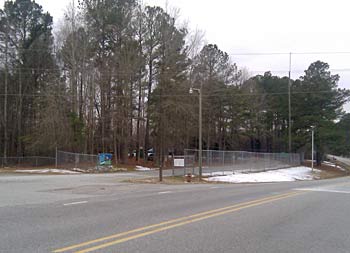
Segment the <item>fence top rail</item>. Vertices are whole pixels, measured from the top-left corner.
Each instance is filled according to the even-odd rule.
[[[51,157],[39,156],[28,156],[14,157],[10,156],[12,157],[8,156],[10,157],[0,157],[0,159],[32,159],[36,158],[45,159],[56,159],[55,157]]]
[[[301,155],[298,153],[286,153],[288,152],[273,153],[255,152],[246,151],[232,150],[213,150],[203,149],[202,152],[219,152],[236,153],[240,152],[238,153],[256,154],[260,154],[277,155],[285,154],[290,155]],[[192,151],[199,152],[199,150],[197,149],[186,149],[183,151]]]
[[[57,152],[68,154],[75,155],[89,156],[94,157],[98,157],[98,155],[92,154],[78,153],[69,152],[63,151],[58,150]]]

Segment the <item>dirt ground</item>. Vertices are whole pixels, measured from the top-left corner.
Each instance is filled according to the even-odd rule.
[[[185,184],[189,183],[194,184],[212,184],[212,182],[208,182],[203,180],[201,182],[198,177],[192,177],[190,182],[186,181],[188,180],[186,177],[182,176],[171,176],[169,177],[163,177],[163,181],[161,182],[160,182],[158,177],[151,178],[137,179],[127,180],[126,182],[134,183],[155,184]]]
[[[322,165],[320,166],[316,166],[318,165],[314,164],[314,168],[320,170],[321,170],[320,177],[320,179],[325,179],[332,178],[341,177],[349,175],[349,173],[350,171],[346,168],[341,169],[333,166],[322,163]],[[302,166],[311,167],[311,161],[305,161]]]

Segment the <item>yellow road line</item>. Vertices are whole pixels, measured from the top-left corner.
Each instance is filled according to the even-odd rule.
[[[230,209],[251,204],[252,204],[263,201],[273,200],[276,198],[284,197],[285,196],[287,197],[296,193],[297,192],[290,192],[288,193],[282,194],[268,197],[255,200],[236,204],[234,205],[229,206],[208,211],[203,212],[192,215],[174,219],[159,223],[143,227],[112,235],[88,241],[78,244],[58,249],[53,251],[55,253],[59,253],[90,245],[91,244],[97,243],[108,240],[113,239],[124,236],[134,233],[139,232],[141,232],[145,230],[155,228],[161,226],[166,225],[177,222],[181,222],[181,221],[206,215],[219,212]]]
[[[138,234],[110,242],[106,243],[93,247],[78,251],[75,253],[86,253],[104,248],[108,247],[125,242],[131,240],[146,236],[152,234],[167,230],[185,225],[214,217],[219,216],[237,211],[251,207],[257,206],[260,205],[282,199],[302,194],[303,193],[294,193],[289,195],[268,200],[261,201],[256,203],[244,205],[239,207],[234,208],[224,211],[207,215],[197,218],[181,222],[171,225],[163,227],[146,232]]]

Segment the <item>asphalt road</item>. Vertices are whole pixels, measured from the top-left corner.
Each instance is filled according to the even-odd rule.
[[[137,173],[131,174],[50,176],[0,176],[0,252],[120,252],[270,252],[350,252],[350,177],[322,181],[263,184],[246,184],[160,185],[128,184],[121,181],[129,177],[141,177],[146,174]]]

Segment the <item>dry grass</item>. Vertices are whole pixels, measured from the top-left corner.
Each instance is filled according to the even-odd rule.
[[[187,182],[187,181],[186,177],[180,176],[171,176],[169,177],[163,177],[163,181],[161,182],[160,182],[158,177],[147,178],[141,179],[136,179],[126,180],[125,182],[133,183],[148,184],[170,184],[174,185],[183,184],[212,184],[212,182],[208,182],[203,180],[201,182],[198,177],[195,177],[191,178],[191,182]]]
[[[349,175],[349,172],[345,167],[343,171],[339,168],[333,167],[329,165],[325,164],[323,164],[320,166],[314,165],[314,168],[320,170],[320,178],[318,179],[327,179],[332,178],[341,177]],[[311,167],[311,161],[305,161],[303,165],[307,167]]]

